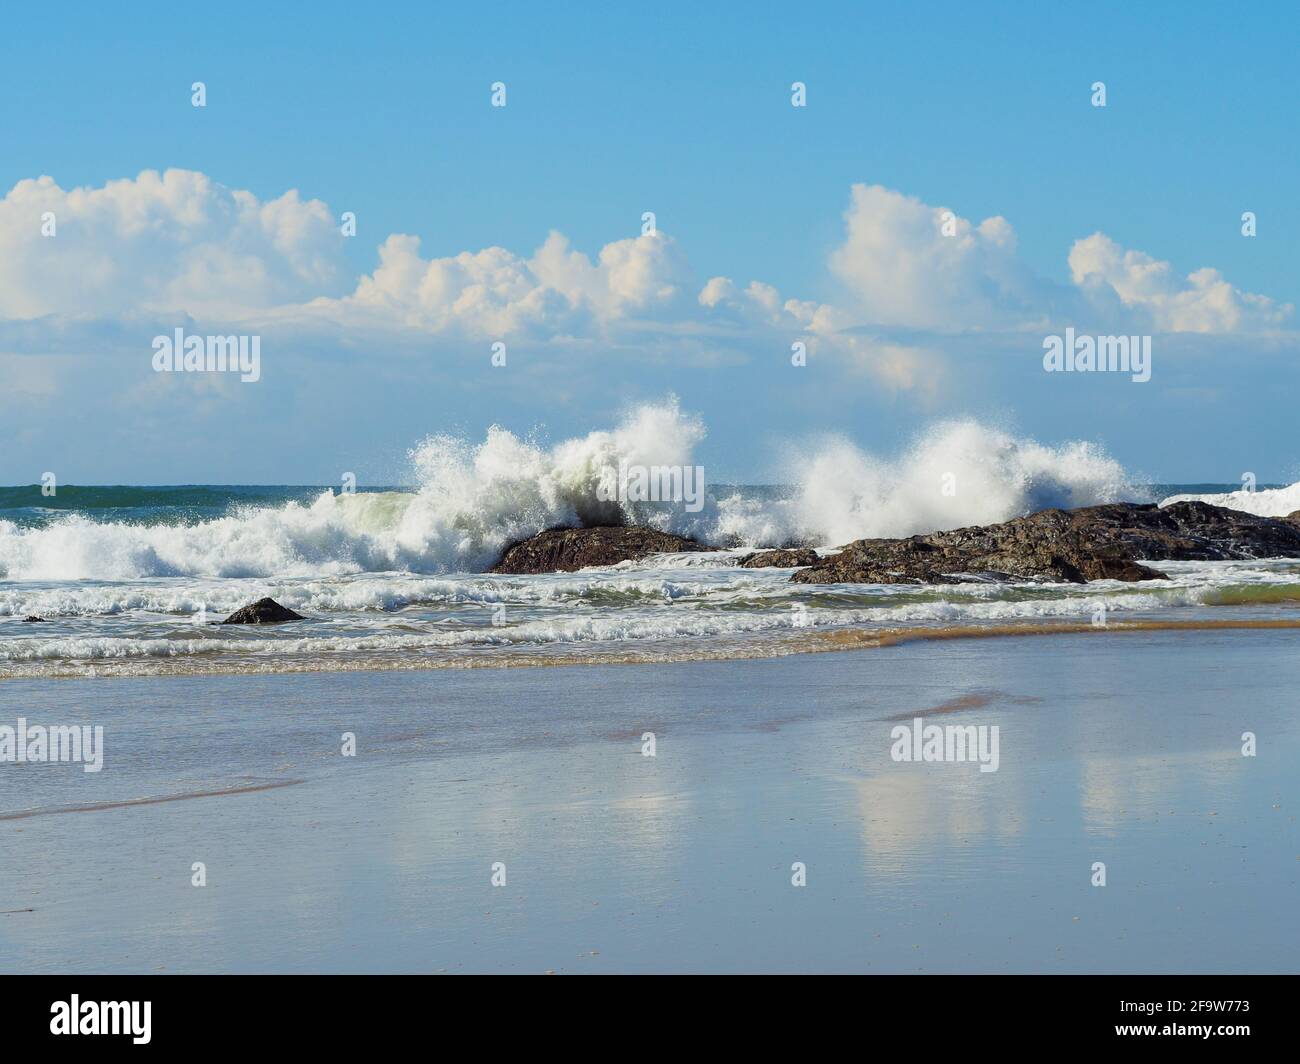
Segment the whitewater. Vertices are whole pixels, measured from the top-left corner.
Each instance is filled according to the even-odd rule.
[[[842,436],[790,442],[763,486],[726,485],[708,479],[705,425],[671,398],[631,409],[610,427],[554,443],[492,427],[477,441],[435,434],[410,449],[410,487],[349,492],[317,488],[63,488],[50,500],[37,487],[0,489],[0,676],[61,676],[540,664],[746,656],[800,652],[831,632],[904,633],[916,630],[1078,624],[1103,613],[1112,618],[1289,618],[1300,600],[1300,568],[1295,561],[1163,564],[1169,583],[1068,585],[972,584],[938,587],[792,585],[788,569],[738,569],[737,559],[752,548],[805,544],[829,551],[855,538],[897,536],[999,521],[1040,509],[1183,497],[1174,491],[1154,495],[1102,449],[1084,440],[1049,446],[973,420],[936,422],[891,455],[875,455]],[[649,525],[707,542],[712,552],[654,557],[605,569],[530,577],[487,574],[506,546],[549,527],[619,522]],[[708,491],[698,513],[670,503],[610,502],[599,486],[618,466],[704,467]],[[307,616],[303,623],[247,629],[216,624],[235,608],[267,595]],[[1283,489],[1195,496],[1259,513],[1292,512],[1300,486]]]
[[[617,426],[546,447],[494,426],[478,444],[438,434],[410,450],[414,490],[344,493],[326,489],[308,503],[292,500],[278,506],[236,506],[227,516],[179,524],[100,520],[90,512],[58,513],[35,527],[0,520],[0,577],[9,580],[127,580],[151,577],[199,576],[218,578],[336,576],[361,572],[474,573],[490,568],[507,545],[550,527],[640,522],[722,547],[777,546],[794,543],[834,546],[856,538],[907,535],[963,525],[995,522],[1050,506],[1072,507],[1139,497],[1121,466],[1092,445],[1080,441],[1053,449],[968,420],[939,423],[891,460],[872,457],[847,440],[832,438],[797,448],[772,478],[790,487],[780,493],[710,492],[702,511],[688,514],[682,507],[601,501],[601,478],[622,462],[635,466],[695,466],[706,427],[672,400],[633,409]]]

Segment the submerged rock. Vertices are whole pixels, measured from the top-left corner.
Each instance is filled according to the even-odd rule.
[[[1051,509],[995,525],[970,527],[899,539],[862,539],[846,545],[842,551],[792,575],[792,583],[954,583],[973,578],[1083,583],[1099,579],[1135,581],[1167,578],[1164,574],[1136,560],[1219,560],[1300,556],[1300,525],[1288,519],[1262,517],[1201,502],[1179,502],[1163,509],[1154,504],[1109,504],[1068,511]]]
[[[24,618],[23,623],[46,623],[44,618],[34,615],[29,615]]]
[[[795,548],[793,549],[776,549],[757,552],[746,555],[738,563],[740,567],[751,568],[773,567],[794,568],[815,565],[821,560],[816,551],[810,548]]]
[[[605,567],[659,553],[701,552],[715,549],[691,539],[644,527],[598,527],[549,529],[507,548],[499,562],[489,571],[498,574],[525,575],[562,571],[570,572],[589,567]]]
[[[305,619],[303,616],[267,597],[237,610],[224,620],[221,624],[256,624],[279,623]]]

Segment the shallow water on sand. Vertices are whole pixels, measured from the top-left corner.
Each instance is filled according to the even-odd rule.
[[[72,764],[0,765],[0,816],[0,855],[0,967],[7,971],[1295,971],[1300,941],[1294,906],[1300,871],[1296,633],[1260,630],[1076,635],[926,643],[765,660],[536,669],[8,682],[0,685],[0,722],[104,724],[104,770],[89,774]],[[999,726],[1000,767],[891,761],[891,729],[915,715],[937,722]],[[342,733],[356,733],[357,757],[339,756]],[[1242,757],[1242,732],[1257,734],[1258,756]],[[191,886],[193,862],[206,864],[207,887]],[[807,887],[791,886],[793,862],[806,865]],[[655,732],[656,757],[641,756],[643,732]],[[1090,885],[1096,861],[1106,863],[1107,886]],[[506,864],[506,885],[490,885],[493,862]]]

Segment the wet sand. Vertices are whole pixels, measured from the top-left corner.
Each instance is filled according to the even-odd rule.
[[[742,661],[556,668],[3,682],[0,719],[105,725],[104,771],[86,775],[75,764],[0,766],[0,968],[6,971],[499,971],[522,972],[723,971],[1296,971],[1300,926],[1293,913],[1300,872],[1296,633],[1259,628],[957,640]],[[981,774],[976,765],[892,762],[890,723],[918,717],[1001,729],[999,771]],[[1257,735],[1257,757],[1241,756],[1243,731]],[[341,756],[344,732],[356,735],[357,757]],[[654,732],[657,756],[642,756],[643,733]],[[1106,863],[1107,885],[1091,885],[1096,861]],[[207,886],[191,886],[194,862],[203,862]],[[794,863],[805,866],[807,886],[792,886]],[[495,863],[505,864],[505,885],[491,885]]]

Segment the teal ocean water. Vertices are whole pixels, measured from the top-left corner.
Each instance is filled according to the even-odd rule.
[[[278,510],[291,503],[308,507],[323,495],[339,490],[326,485],[279,485],[57,486],[53,495],[43,494],[40,484],[0,487],[0,520],[24,529],[49,527],[69,515],[80,514],[101,522],[120,522],[144,526],[194,524],[232,516],[251,508]],[[789,485],[713,485],[713,492],[724,497],[737,496],[748,501],[789,498],[796,489]],[[1155,499],[1186,493],[1227,493],[1241,487],[1237,484],[1188,484],[1150,485],[1144,491]],[[396,486],[357,489],[361,492],[382,494],[412,490]],[[1280,485],[1262,485],[1266,490]]]

